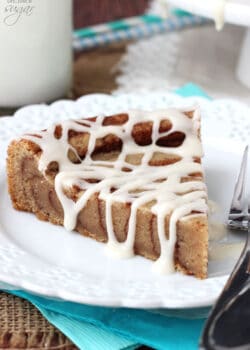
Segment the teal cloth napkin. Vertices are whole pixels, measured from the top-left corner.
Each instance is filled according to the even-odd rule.
[[[159,350],[194,350],[198,348],[198,341],[204,322],[204,318],[201,319],[183,318],[172,316],[162,311],[156,311],[136,309],[99,307],[51,299],[42,297],[24,291],[12,290],[7,292],[9,292],[28,300],[40,310],[43,315],[77,345],[81,350],[116,350],[135,349],[141,344],[147,345]],[[185,97],[192,96],[200,96],[210,98],[197,85],[190,83],[175,91],[178,94]]]
[[[81,349],[92,350],[100,349],[104,350],[117,349],[135,349],[140,344],[147,345],[160,350],[192,350],[197,349],[199,337],[204,323],[204,319],[182,318],[171,316],[166,313],[149,310],[122,308],[115,308],[94,306],[50,299],[38,296],[22,291],[11,291],[14,295],[27,299],[39,309],[45,317],[65,334]]]

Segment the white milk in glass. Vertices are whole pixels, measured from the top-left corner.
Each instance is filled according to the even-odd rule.
[[[72,0],[0,0],[0,107],[9,107],[20,106],[33,103],[48,102],[64,96],[69,92],[72,80]]]

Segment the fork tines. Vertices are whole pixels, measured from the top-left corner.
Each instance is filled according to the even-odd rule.
[[[247,230],[248,228],[250,217],[250,202],[246,205],[246,180],[247,168],[248,150],[248,146],[246,146],[244,152],[240,170],[236,184],[228,218],[228,226],[233,229],[238,229]]]

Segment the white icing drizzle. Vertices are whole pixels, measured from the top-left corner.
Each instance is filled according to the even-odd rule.
[[[161,251],[159,259],[155,262],[155,269],[165,273],[174,272],[174,254],[177,230],[177,222],[193,212],[207,213],[207,197],[205,183],[201,180],[197,179],[187,182],[181,182],[182,178],[194,173],[202,173],[201,164],[195,162],[193,158],[202,156],[202,149],[198,134],[200,123],[199,109],[195,110],[193,118],[190,118],[181,111],[174,109],[169,109],[152,112],[133,110],[128,113],[128,121],[121,125],[103,125],[104,116],[97,117],[95,121],[88,120],[66,121],[61,124],[62,134],[58,140],[55,136],[55,124],[45,131],[26,135],[22,138],[28,139],[39,145],[42,151],[39,161],[39,169],[46,177],[46,170],[51,162],[58,162],[59,171],[55,178],[55,189],[64,211],[64,225],[67,230],[74,230],[79,212],[83,209],[91,196],[98,193],[99,198],[105,200],[106,206],[106,226],[108,237],[107,248],[116,255],[123,257],[129,257],[134,254],[137,208],[152,202],[151,210],[157,217],[158,234],[160,243]],[[94,160],[91,156],[97,140],[109,134],[117,135],[123,141],[123,147],[116,161],[106,161]],[[117,241],[113,226],[112,207],[114,202],[132,203],[126,241],[122,242]],[[83,161],[78,164],[73,164],[68,157],[68,151],[73,152],[79,158],[75,149],[69,143],[68,136],[70,129],[77,132],[90,133],[87,152]],[[131,135],[134,125],[143,122],[152,122],[152,143],[144,147],[137,144]],[[148,163],[156,152],[181,156],[181,161],[165,166],[153,166]],[[186,134],[182,144],[177,147],[163,147],[156,144],[158,139],[168,135],[176,131]],[[83,193],[76,202],[67,197],[65,189],[70,189],[74,184],[82,189]],[[132,165],[126,161],[127,155],[143,154],[141,165]],[[159,133],[159,127],[162,120],[169,120],[173,126],[170,131]],[[165,227],[165,217],[170,214],[169,233],[169,239],[166,238]],[[99,181],[92,184],[84,179],[94,179]],[[130,168],[130,172],[123,171],[123,167]]]

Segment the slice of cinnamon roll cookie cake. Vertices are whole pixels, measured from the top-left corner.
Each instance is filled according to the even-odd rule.
[[[64,225],[67,230],[75,230],[84,235],[106,243],[108,248],[116,255],[127,257],[136,254],[155,261],[153,268],[164,273],[169,273],[177,270],[202,278],[207,277],[208,243],[207,192],[201,163],[202,151],[200,136],[200,109],[187,110],[168,109],[149,112],[134,110],[121,114],[66,121],[50,126],[46,130],[26,134],[9,145],[7,163],[9,192],[15,209],[34,213],[39,219],[49,221],[53,224]]]

